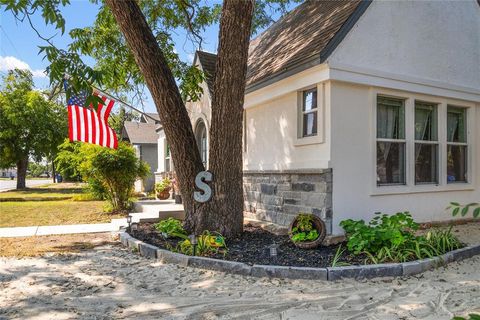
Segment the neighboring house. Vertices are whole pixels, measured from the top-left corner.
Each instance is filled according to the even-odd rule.
[[[9,178],[14,177],[14,179],[17,175],[17,169],[14,167],[10,167],[12,168],[0,169],[0,177],[3,178]]]
[[[124,124],[122,131],[122,139],[131,143],[135,149],[138,158],[148,163],[150,167],[150,174],[146,179],[137,181],[135,184],[135,191],[140,192],[148,192],[153,190],[155,181],[155,169],[157,168],[158,158],[157,144],[158,136],[155,129],[159,126],[160,122],[158,114],[154,113],[147,113],[146,115],[142,115],[139,122],[127,121]]]
[[[339,222],[348,218],[369,220],[375,212],[394,213],[400,211],[410,211],[416,220],[423,222],[453,219],[445,209],[451,200],[466,203],[480,201],[480,2],[471,1],[309,1],[299,6],[251,42],[248,63],[247,87],[244,108],[244,192],[246,216],[286,225],[300,212],[312,212],[325,220],[329,234],[342,234]],[[208,164],[209,129],[211,116],[210,103],[216,55],[197,51],[194,63],[206,72],[203,99],[187,105],[202,158]],[[166,160],[172,168],[163,133],[159,134],[159,172],[167,170]]]

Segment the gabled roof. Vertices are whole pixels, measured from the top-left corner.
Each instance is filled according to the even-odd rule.
[[[129,121],[125,121],[124,126],[122,132],[122,139],[130,141],[130,143],[135,144],[156,144],[158,139],[158,135],[155,130],[157,125],[153,123],[135,122]]]
[[[247,88],[251,90],[253,86],[265,81],[281,73],[289,72],[286,76],[299,72],[298,67],[303,65],[307,68],[323,62],[343,39],[346,34],[356,22],[366,9],[371,1],[349,0],[331,0],[325,1],[309,0],[297,7],[261,34],[255,39],[250,42],[248,63]]]
[[[196,53],[203,70],[205,74],[206,82],[211,95],[213,91],[214,79],[216,68],[216,61],[217,55],[215,54],[202,51],[197,51]]]
[[[141,117],[140,121],[146,123],[160,123],[160,119],[158,113],[144,113],[146,114],[142,114]],[[156,120],[153,120],[154,119]]]
[[[367,8],[372,0],[308,0],[287,14],[250,42],[247,75],[247,93],[278,80],[277,76],[286,77],[324,62],[357,21]],[[215,70],[216,55],[197,50],[197,55],[204,71],[207,75],[207,84],[211,93],[213,90],[213,86]]]

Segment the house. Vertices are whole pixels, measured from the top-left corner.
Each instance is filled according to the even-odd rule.
[[[160,125],[159,115],[155,113],[147,113],[141,115],[139,122],[129,121],[125,121],[122,131],[122,140],[130,142],[135,149],[138,158],[148,163],[150,167],[150,175],[143,180],[140,180],[135,183],[135,192],[148,192],[154,190],[155,176],[155,171],[157,167],[158,159],[157,143],[158,135],[156,132],[156,128]]]
[[[15,178],[17,175],[17,171],[16,167],[10,167],[12,168],[8,168],[0,169],[0,177],[3,178]]]
[[[466,203],[480,201],[480,3],[475,0],[460,1],[306,1],[250,42],[247,85],[244,107],[244,142],[243,151],[245,216],[287,225],[298,212],[311,212],[321,217],[326,223],[329,234],[341,234],[340,221],[351,218],[369,220],[375,212],[393,213],[407,210],[420,222],[452,220],[451,214],[445,210],[451,200]],[[210,103],[216,55],[197,51],[194,63],[206,73],[206,81],[202,84],[205,93],[200,101],[187,105],[203,161],[208,165]],[[173,168],[164,137],[160,132],[159,145],[159,171]]]

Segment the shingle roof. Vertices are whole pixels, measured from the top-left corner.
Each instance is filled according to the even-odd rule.
[[[124,126],[122,132],[123,140],[124,138],[132,143],[139,144],[156,144],[158,139],[158,135],[155,130],[157,125],[154,123],[145,123],[139,122],[125,121]]]
[[[202,51],[197,51],[197,55],[203,70],[205,74],[206,82],[209,90],[211,94],[213,91],[214,78],[216,69],[216,61],[217,55],[215,54]]]
[[[154,118],[155,119],[155,122],[160,122],[160,119],[158,113],[147,113],[145,114],[149,117],[143,117],[147,123],[151,123],[154,122],[154,120],[150,118]]]
[[[277,22],[256,38],[250,42],[248,63],[247,86],[251,85],[271,76],[294,67],[311,58],[316,60],[320,63],[320,55],[345,23],[363,1],[357,0],[333,0],[326,1],[310,0],[300,5]],[[363,3],[368,5],[368,1]]]
[[[271,26],[256,38],[250,42],[248,62],[247,81],[247,89],[284,72],[293,71],[297,67],[308,62],[312,62],[311,66],[323,62],[366,9],[371,1],[365,0],[308,0],[293,10]],[[213,78],[215,71],[216,54],[197,51],[198,58],[207,76],[207,83],[210,93],[213,89]]]

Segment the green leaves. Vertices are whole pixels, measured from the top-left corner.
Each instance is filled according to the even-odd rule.
[[[182,223],[180,220],[175,219],[171,217],[167,218],[169,219],[162,220],[158,223],[154,225],[155,229],[159,231],[160,233],[164,234],[168,237],[179,237],[185,239],[187,234],[186,230],[183,228]]]
[[[21,159],[28,157],[38,161],[45,157],[49,158],[56,153],[56,148],[67,134],[67,117],[65,108],[45,99],[44,95],[38,91],[33,90],[33,82],[31,72],[17,69],[8,73],[4,80],[3,88],[0,92],[0,167],[8,167],[13,166]]]
[[[450,210],[451,210],[452,216],[457,216],[459,212],[460,213],[462,217],[466,216],[473,207],[473,209],[472,214],[474,218],[479,218],[480,216],[480,203],[474,202],[475,203],[470,203],[466,205],[461,205],[460,203],[456,202],[450,202],[450,206],[449,206],[445,209]]]
[[[401,212],[393,215],[377,214],[367,226],[363,220],[356,221],[351,219],[342,221],[340,225],[345,230],[347,238],[347,249],[357,255],[362,254],[367,255],[367,260],[373,263],[396,262],[403,262],[415,259],[422,259],[426,257],[432,257],[462,247],[459,241],[451,232],[451,228],[447,230],[434,230],[429,232],[424,236],[416,236],[414,231],[418,229],[418,224],[414,221],[408,212]]]

